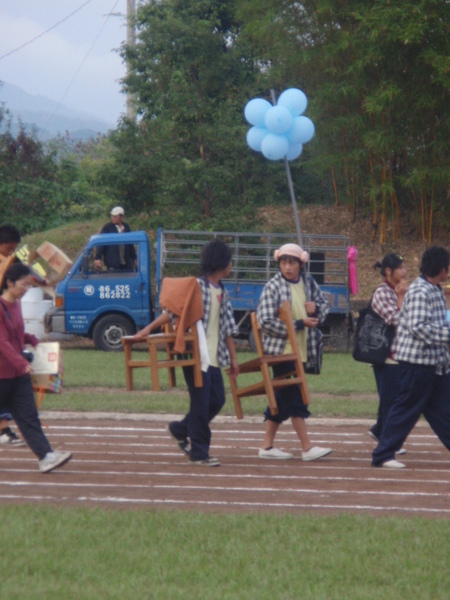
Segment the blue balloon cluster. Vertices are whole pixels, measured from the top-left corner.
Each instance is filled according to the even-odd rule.
[[[247,133],[247,142],[251,149],[261,152],[268,160],[278,160],[285,157],[289,160],[294,160],[300,156],[304,144],[311,140],[315,133],[314,124],[308,117],[301,116],[307,106],[307,98],[301,90],[292,87],[281,94],[275,106],[266,100],[259,98],[250,100],[246,105],[244,111],[245,118],[252,126]]]

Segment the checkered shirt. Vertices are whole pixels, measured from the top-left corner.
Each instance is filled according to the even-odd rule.
[[[445,296],[440,286],[433,285],[422,276],[414,281],[405,296],[400,315],[398,330],[398,343],[394,359],[416,364],[435,366],[437,375],[441,375],[450,372],[450,331],[446,318]]]
[[[236,335],[239,331],[234,319],[232,306],[227,293],[223,285],[221,284],[223,295],[220,306],[219,321],[218,363],[221,367],[225,367],[230,364],[230,357],[228,349],[225,342],[226,338]],[[210,314],[212,298],[209,286],[209,282],[206,277],[198,278],[202,293],[202,298],[204,309],[204,314],[202,321],[206,333]]]
[[[264,351],[271,355],[282,354],[287,342],[287,328],[283,321],[279,318],[278,311],[285,299],[292,305],[292,300],[289,282],[279,272],[264,287],[257,310],[257,319],[263,331],[263,339]],[[330,310],[330,304],[318,285],[311,275],[306,275],[306,296],[316,303],[316,316],[319,320],[319,325],[324,322]],[[319,343],[322,337],[321,331],[317,328],[309,328],[307,342],[307,364],[314,364]]]
[[[386,283],[382,283],[375,291],[372,297],[371,306],[374,311],[384,320],[387,325],[392,325],[397,330],[391,348],[391,356],[395,353],[397,346],[397,331],[400,315],[400,310],[398,306],[398,297],[394,289]]]

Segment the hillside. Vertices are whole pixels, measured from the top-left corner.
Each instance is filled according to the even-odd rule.
[[[49,98],[37,95],[31,95],[19,87],[6,82],[0,82],[0,102],[4,102],[11,118],[11,132],[16,135],[21,124],[29,131],[35,131],[38,138],[42,141],[46,141],[60,135],[64,135],[67,131],[73,141],[95,139],[98,134],[105,134],[116,126],[91,115],[81,113]]]
[[[426,246],[420,239],[411,235],[405,235],[395,244],[381,248],[377,240],[372,241],[372,225],[370,217],[359,217],[354,223],[351,212],[345,207],[324,206],[307,206],[299,210],[302,233],[319,233],[348,235],[351,244],[357,248],[357,270],[359,293],[352,297],[357,305],[369,298],[373,290],[380,281],[379,272],[373,269],[373,264],[382,258],[386,252],[395,251],[404,256],[408,274],[408,280],[412,281],[418,274],[421,256]],[[54,243],[73,259],[82,248],[89,236],[97,232],[108,218],[75,224],[25,237],[24,241],[32,248],[37,246],[44,240]],[[265,207],[260,209],[256,217],[263,230],[277,232],[293,232],[293,242],[296,236],[291,206],[284,207]],[[141,229],[142,225],[137,217],[127,219],[132,229]],[[437,239],[433,243],[449,247],[448,239]],[[156,231],[148,231],[151,241],[156,238]]]
[[[299,214],[302,232],[307,233],[320,233],[345,235],[349,237],[350,245],[355,246],[358,252],[356,265],[359,289],[359,293],[351,298],[358,304],[370,297],[374,289],[381,281],[379,271],[373,269],[374,263],[382,259],[385,254],[392,251],[398,252],[404,257],[407,270],[408,281],[412,281],[418,274],[421,257],[427,245],[408,231],[408,235],[404,234],[400,240],[394,244],[389,244],[382,248],[376,238],[372,242],[372,222],[370,217],[358,217],[357,222],[353,220],[352,214],[346,207],[322,206],[308,206],[299,210]],[[272,231],[293,231],[295,236],[295,225],[292,218],[292,207],[272,208],[266,208],[261,211],[268,228]],[[449,248],[449,240],[436,238],[432,243]]]

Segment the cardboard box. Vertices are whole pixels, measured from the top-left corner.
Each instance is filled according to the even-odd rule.
[[[42,259],[55,271],[62,277],[69,271],[73,263],[64,252],[49,242],[45,242],[37,248],[37,252]]]
[[[59,373],[60,359],[60,347],[58,342],[42,342],[35,348],[26,344],[26,350],[32,352],[34,357],[32,363],[33,371],[33,375],[56,375]]]
[[[32,384],[35,391],[39,392],[40,396],[44,393],[61,393],[63,388],[63,358],[59,348],[59,342],[51,342],[47,343],[40,343],[36,349],[31,349],[34,354],[33,366],[34,372],[31,376]]]

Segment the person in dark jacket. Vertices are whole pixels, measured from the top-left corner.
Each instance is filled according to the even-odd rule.
[[[132,244],[110,245],[100,246],[96,249],[94,264],[95,268],[100,270],[102,267],[102,260],[107,270],[133,270],[136,263],[136,251]],[[131,231],[129,225],[123,221],[124,215],[124,208],[117,206],[111,210],[111,222],[104,225],[100,232],[101,234],[110,233],[127,233]]]
[[[421,274],[410,286],[404,298],[399,319],[396,348],[393,357],[400,365],[400,372],[398,393],[386,417],[378,444],[372,455],[372,466],[377,467],[385,467],[395,469],[405,468],[405,464],[395,460],[395,454],[402,446],[407,437],[419,419],[423,415],[444,446],[450,451],[450,328],[446,316],[445,298],[441,285],[445,283],[448,277],[450,268],[450,253],[446,248],[435,246],[426,249],[422,257],[420,269]]]

